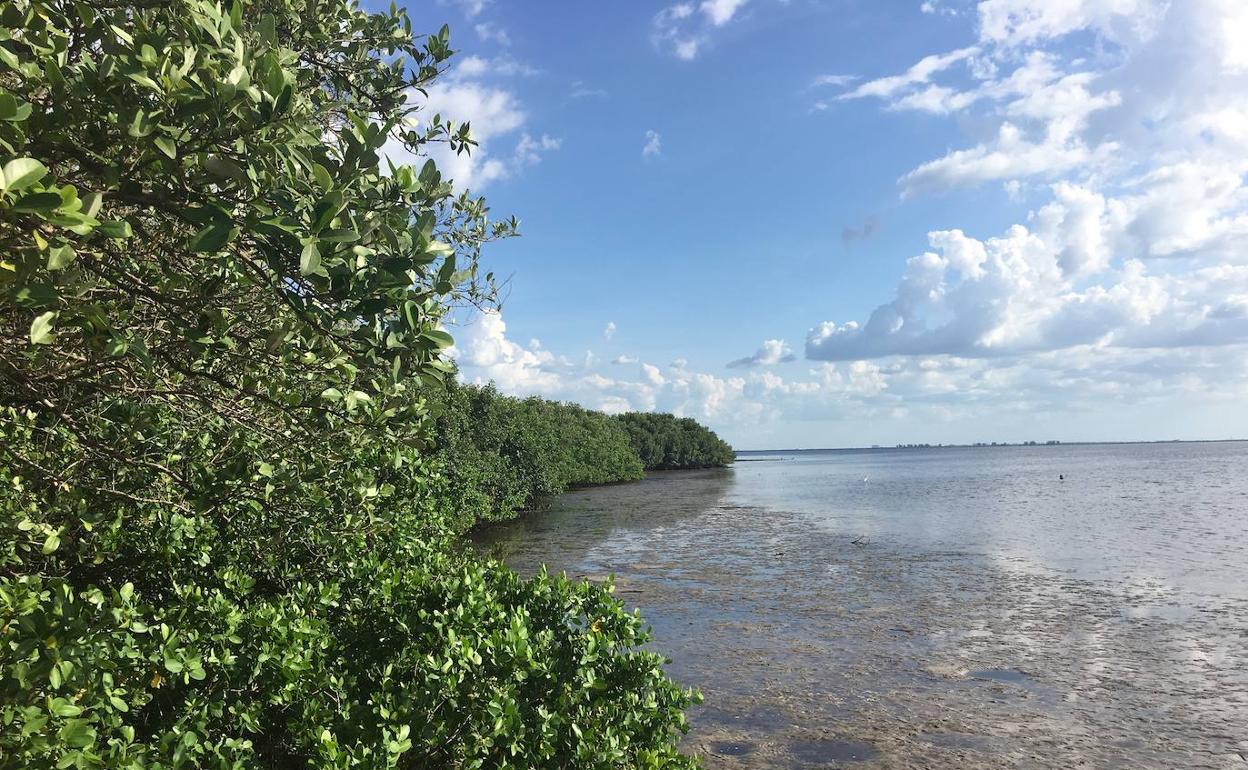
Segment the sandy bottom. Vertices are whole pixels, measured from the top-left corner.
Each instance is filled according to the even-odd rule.
[[[655,648],[672,657],[671,673],[679,682],[701,688],[706,703],[691,713],[693,727],[683,744],[710,768],[1248,768],[1248,607],[1234,601],[1179,602],[1160,585],[1108,586],[973,553],[915,551],[818,529],[807,517],[721,504],[714,484],[682,483],[662,488],[654,501],[629,499],[627,490],[581,492],[564,499],[557,510],[489,531],[481,541],[524,572],[541,564],[597,580],[614,573],[619,596],[641,609],[655,629]]]

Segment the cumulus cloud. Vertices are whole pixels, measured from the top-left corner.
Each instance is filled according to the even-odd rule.
[[[1241,398],[1248,381],[1248,360],[1238,348],[1193,345],[1169,350],[1146,346],[1080,344],[1060,350],[991,357],[917,354],[816,362],[788,378],[762,366],[727,377],[694,369],[682,358],[665,367],[624,356],[608,375],[588,365],[570,365],[566,358],[532,341],[526,346],[512,340],[500,314],[488,313],[454,330],[461,379],[475,383],[494,382],[506,393],[573,401],[608,412],[663,411],[700,419],[742,447],[864,444],[872,441],[984,439],[984,425],[1016,424],[1018,430],[1031,431],[1037,411],[1077,413],[1094,410],[1100,415],[1120,404],[1138,423],[1140,411],[1151,404],[1162,415],[1177,402],[1198,398],[1214,403]],[[1248,325],[1248,294],[1245,277],[1216,271],[1201,279],[1208,284],[1233,281],[1239,286],[1208,313],[1212,323]],[[971,243],[963,243],[961,259],[968,269],[982,260]],[[991,433],[988,438],[1018,438],[1026,433]],[[935,426],[916,437],[916,426]]]
[[[931,233],[932,250],[910,259],[893,300],[875,309],[865,322],[824,322],[809,330],[806,357],[819,360],[855,360],[901,355],[952,355],[971,358],[1014,356],[1084,346],[1097,348],[1248,344],[1248,325],[1239,313],[1238,298],[1248,292],[1248,264],[1219,264],[1213,258],[1197,269],[1178,271],[1156,266],[1157,249],[1171,247],[1175,238],[1187,237],[1202,245],[1222,240],[1210,220],[1159,222],[1151,215],[1147,198],[1107,198],[1085,187],[1060,182],[1053,189],[1054,199],[1035,214],[1029,226],[1015,225],[1000,236],[979,241],[958,230]],[[1137,236],[1141,227],[1150,233],[1151,254]],[[1240,244],[1248,230],[1234,233]],[[1160,232],[1169,225],[1177,231]]]
[[[561,147],[561,140],[543,134],[538,139],[524,133],[517,144],[514,153],[514,161],[516,166],[530,166],[538,164],[544,155]]]
[[[848,100],[868,97],[889,98],[901,91],[918,84],[926,83],[935,75],[958,63],[966,60],[979,52],[978,47],[967,47],[947,53],[926,56],[902,74],[883,77],[865,82],[853,90],[839,96],[838,100]]]
[[[1119,147],[1115,142],[1106,142],[1092,149],[1080,141],[1072,141],[1050,134],[1039,140],[1029,140],[1020,128],[1010,123],[1003,123],[995,141],[964,150],[954,151],[938,159],[926,162],[902,177],[899,181],[904,197],[931,190],[943,190],[991,181],[1014,180],[1024,177],[1037,176],[1055,177],[1075,169],[1085,169],[1106,163]]]
[[[496,323],[480,340],[466,338],[456,347],[467,380],[497,380],[509,392],[535,392],[612,411],[661,410],[698,417],[745,445],[791,445],[783,437],[768,441],[770,426],[787,425],[782,436],[809,435],[808,445],[896,440],[947,440],[949,435],[975,438],[985,424],[1031,430],[1037,414],[1068,416],[1064,437],[1104,438],[1105,415],[1119,414],[1120,437],[1157,437],[1159,422],[1179,413],[1187,422],[1191,404],[1213,405],[1207,433],[1222,426],[1216,406],[1238,403],[1248,388],[1248,61],[1248,4],[1233,0],[986,0],[944,23],[965,19],[974,44],[924,58],[897,76],[823,85],[850,89],[823,102],[831,110],[868,98],[899,120],[911,112],[950,117],[969,137],[915,166],[897,185],[903,197],[987,184],[977,193],[1023,204],[1012,224],[985,230],[956,219],[943,223],[915,246],[892,291],[869,312],[831,318],[810,328],[804,343],[808,364],[773,368],[792,353],[782,340],[770,340],[728,372],[703,372],[683,358],[664,366],[642,355],[574,366],[542,345],[514,343]],[[691,1],[667,8],[676,36],[660,41],[673,54],[699,55],[716,26],[711,9]],[[841,233],[850,241],[870,233],[871,221]],[[740,18],[740,7],[724,8],[724,26]],[[937,13],[954,4],[931,3]]]
[[[642,157],[647,159],[656,157],[661,154],[662,149],[661,144],[661,135],[657,132],[653,130],[646,130],[646,141],[642,149]]]
[[[993,138],[922,163],[898,181],[903,196],[996,181],[1010,198],[1045,195],[1037,208],[1003,231],[986,237],[955,228],[928,233],[928,250],[909,259],[891,298],[863,318],[825,321],[808,330],[806,357],[829,362],[884,361],[912,370],[915,361],[928,361],[921,373],[906,375],[932,391],[941,383],[985,395],[1049,381],[1128,398],[1132,392],[1214,391],[1243,380],[1242,365],[1220,372],[1212,365],[1248,351],[1248,185],[1247,71],[1242,38],[1226,33],[1248,23],[1248,6],[1228,0],[1045,0],[983,0],[978,6],[978,54],[963,48],[938,58],[928,57],[902,75],[863,84],[843,98],[875,96],[889,109],[966,114],[979,124],[997,122]],[[967,61],[971,86],[929,82],[955,61]],[[901,374],[888,377],[889,393],[901,392]]]
[[[540,74],[540,70],[506,55],[492,58],[487,58],[475,55],[468,55],[461,59],[455,69],[455,74],[460,77],[467,78],[479,78],[491,75],[506,77],[532,77]]]
[[[455,357],[462,369],[472,371],[476,382],[494,382],[503,390],[515,393],[532,394],[556,387],[560,381],[558,358],[552,353],[541,348],[541,344],[534,339],[527,348],[508,338],[506,334],[507,325],[498,311],[488,311],[480,314],[471,323],[455,330]]]
[[[761,347],[752,355],[731,361],[726,365],[731,368],[749,368],[761,366],[771,366],[781,363],[793,361],[796,357],[787,343],[779,339],[769,339],[764,341]]]
[[[705,48],[714,29],[728,24],[749,0],[702,0],[702,2],[683,2],[661,9],[653,18],[651,28],[651,39],[656,46],[671,53],[681,60],[693,60]]]
[[[478,191],[496,181],[508,178],[528,167],[536,165],[544,155],[559,149],[562,140],[546,134],[533,135],[523,130],[529,123],[530,115],[513,88],[496,83],[499,78],[536,75],[538,71],[507,56],[490,58],[468,54],[424,94],[413,92],[408,97],[422,107],[413,120],[418,124],[431,120],[436,114],[446,121],[470,124],[472,137],[478,144],[471,152],[454,153],[442,142],[423,151],[435,160],[444,178],[451,179],[459,190],[472,189]],[[423,163],[423,157],[414,157],[397,137],[391,137],[381,153],[395,163]]]
[[[603,336],[604,340],[611,341],[615,335],[617,330],[617,326],[614,321],[609,321],[605,328],[604,327]]]
[[[508,46],[512,43],[510,37],[506,30],[492,23],[487,22],[483,22],[474,25],[474,30],[480,39],[484,41],[496,43],[503,46]]]
[[[464,15],[470,18],[477,16],[485,9],[490,0],[438,0],[441,5],[451,4],[460,8]]]
[[[1146,37],[1151,35],[1163,16],[1166,4],[1155,0],[982,0],[978,6],[980,37],[987,41],[1008,46],[1017,46],[1053,40],[1077,31],[1090,30],[1111,38],[1130,37]]]

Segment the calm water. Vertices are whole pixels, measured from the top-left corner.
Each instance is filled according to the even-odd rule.
[[[685,744],[715,767],[999,767],[1248,768],[1248,473],[1248,443],[1218,443],[763,453],[745,453],[731,470],[656,475],[637,484],[569,493],[548,510],[482,533],[480,542],[525,572],[542,565],[595,579],[615,573],[621,598],[640,607],[655,629],[656,647],[672,657],[671,673],[707,695]]]
[[[773,459],[777,462],[741,462],[727,496],[737,503],[806,514],[822,528],[929,549],[961,548],[1014,564],[1111,581],[1119,587],[1150,586],[1186,601],[1206,596],[1248,598],[1248,442],[1233,443],[970,448],[852,452],[742,453],[743,460]]]

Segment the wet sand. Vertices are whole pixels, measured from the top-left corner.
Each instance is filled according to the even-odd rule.
[[[478,543],[526,573],[542,565],[597,580],[614,573],[617,593],[631,606],[639,606],[656,631],[654,647],[671,657],[671,675],[702,690],[706,703],[693,711],[685,749],[702,755],[708,768],[1248,768],[1248,611],[1243,600],[1178,601],[1162,584],[1118,587],[971,551],[919,549],[814,527],[809,516],[732,503],[732,470],[657,475],[640,484],[574,492],[561,498],[552,509],[480,533]]]

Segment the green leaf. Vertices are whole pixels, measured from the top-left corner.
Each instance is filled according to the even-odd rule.
[[[50,706],[50,712],[56,716],[63,717],[72,717],[80,715],[84,710],[80,707],[73,704],[63,698],[54,698]]]
[[[53,532],[47,536],[42,546],[42,554],[47,555],[53,553],[59,548],[60,542],[59,532]]]
[[[159,150],[171,159],[176,159],[177,153],[177,145],[173,140],[165,136],[160,136],[154,139],[154,143]]]
[[[346,395],[346,405],[349,411],[352,411],[361,404],[371,402],[372,400],[371,396],[363,391],[353,390]]]
[[[61,269],[72,263],[76,256],[76,251],[70,244],[65,244],[61,246],[52,248],[48,252],[47,269],[53,271]]]
[[[320,187],[326,192],[331,191],[334,185],[334,180],[331,174],[325,167],[318,163],[314,163],[312,168],[314,177]]]
[[[29,332],[29,337],[32,345],[45,344],[51,342],[55,335],[54,326],[56,320],[59,314],[55,311],[48,311],[37,316],[32,323]]]
[[[233,229],[229,222],[214,221],[196,233],[187,245],[193,252],[206,253],[214,253],[219,251],[231,240]]]
[[[440,349],[451,347],[454,343],[453,337],[445,331],[435,329],[423,332],[420,336],[431,341]]]
[[[162,89],[161,88],[158,83],[145,73],[141,72],[137,72],[135,73],[131,73],[127,76],[136,83],[137,83],[158,92]]]
[[[100,193],[96,192],[92,192],[82,196],[82,207],[79,212],[85,216],[94,218],[100,210],[102,203],[102,197]]]
[[[268,45],[273,45],[276,40],[276,25],[274,16],[270,13],[266,13],[261,19],[258,28],[258,33],[260,40]]]
[[[56,192],[39,192],[23,196],[13,206],[13,210],[20,212],[31,213],[53,210],[61,206],[63,202],[60,194]]]
[[[117,239],[123,239],[130,238],[133,233],[129,222],[125,220],[113,220],[100,223],[95,229],[110,238]]]
[[[0,192],[5,191],[17,192],[37,182],[49,173],[47,169],[40,161],[30,158],[17,158],[5,164],[2,171],[3,178],[0,182]]]
[[[204,159],[204,167],[211,173],[222,178],[230,179],[244,185],[250,183],[246,170],[232,160],[214,155]]]
[[[328,226],[342,209],[344,204],[343,194],[339,191],[332,191],[324,196],[315,206],[314,215],[313,231],[318,232]]]
[[[321,257],[319,249],[315,241],[308,243],[303,247],[300,260],[300,270],[303,275],[321,274],[324,273],[321,263]]]
[[[274,476],[274,468],[269,462],[260,462],[258,468],[258,474],[263,477],[270,478]]]
[[[45,283],[29,283],[16,291],[14,297],[17,303],[25,307],[35,308],[56,304],[59,299],[59,294],[52,285]]]
[[[426,252],[437,256],[446,256],[454,253],[454,248],[445,243],[438,241],[430,241],[426,248]]]
[[[349,229],[331,229],[321,233],[318,237],[322,240],[333,242],[353,242],[359,240],[359,234],[355,230]]]
[[[83,720],[73,720],[59,731],[59,737],[68,745],[75,748],[85,748],[91,746],[96,740],[96,730]]]

